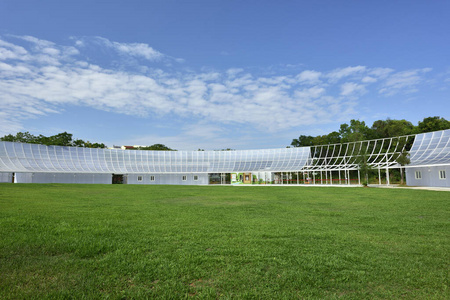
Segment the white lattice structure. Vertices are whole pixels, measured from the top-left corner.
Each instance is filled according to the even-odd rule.
[[[333,184],[334,180],[341,184],[350,184],[351,173],[357,176],[360,184],[359,164],[362,158],[373,168],[377,170],[380,185],[383,172],[389,185],[389,170],[400,167],[396,159],[406,151],[410,153],[411,163],[405,167],[411,170],[422,167],[450,166],[450,129],[430,133],[348,143],[294,148],[227,151],[158,151],[101,149],[54,146],[7,142],[0,142],[0,172],[3,178],[11,178],[10,174],[41,174],[42,181],[57,182],[57,177],[64,178],[63,182],[70,182],[72,178],[68,174],[76,174],[77,178],[89,178],[85,179],[77,179],[76,182],[96,181],[95,175],[104,183],[109,183],[109,178],[102,175],[122,174],[133,175],[157,183],[166,183],[207,184],[207,174],[251,173],[257,174],[258,178],[264,173],[264,182],[268,178],[280,184],[295,177],[297,183],[303,182],[311,184],[322,183]],[[446,169],[440,168],[440,177],[446,177]],[[156,181],[155,176],[166,179]],[[188,177],[197,179],[189,181]],[[88,174],[97,174],[89,177]]]
[[[284,172],[300,170],[304,167],[310,155],[309,147],[255,150],[225,151],[165,151],[125,150],[66,147],[7,142],[0,142],[0,172],[7,172],[95,173],[112,173],[131,174],[154,173],[220,173],[243,172]]]

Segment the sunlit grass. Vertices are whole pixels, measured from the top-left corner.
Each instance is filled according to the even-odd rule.
[[[449,192],[363,188],[253,187],[164,186],[29,184],[0,184],[0,298],[153,298],[178,298],[193,296],[207,298],[376,298],[441,299],[448,298],[449,242]]]

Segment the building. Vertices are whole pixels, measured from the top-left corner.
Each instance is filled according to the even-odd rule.
[[[360,184],[364,180],[359,171],[361,159],[377,171],[380,185],[385,177],[385,183],[389,184],[389,170],[401,168],[397,160],[405,151],[411,156],[411,163],[405,166],[407,184],[422,186],[450,186],[448,176],[450,164],[450,130],[429,133],[339,144],[293,148],[227,151],[159,151],[108,149],[52,146],[7,142],[0,142],[0,182],[35,183],[87,183],[108,184],[115,183],[138,184],[171,184],[192,185],[225,184]]]
[[[419,186],[450,187],[450,181],[449,177],[450,173],[450,130],[443,130],[445,131],[440,131],[417,135],[410,151],[411,159],[410,157],[411,162],[406,169],[406,180],[408,185]]]

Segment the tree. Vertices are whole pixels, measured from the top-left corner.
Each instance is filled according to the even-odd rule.
[[[370,130],[366,125],[364,121],[361,121],[352,119],[349,126],[347,123],[341,124],[339,132],[341,139],[342,142],[352,142],[366,140],[370,138],[371,137]]]
[[[341,138],[339,132],[335,131],[333,131],[327,135],[327,140],[328,144],[337,144],[341,142]]]
[[[60,133],[53,136],[48,137],[48,138],[41,135],[39,137],[44,141],[46,141],[41,144],[49,145],[68,146],[72,146],[72,134],[66,132]]]
[[[106,145],[102,143],[91,143],[88,141],[86,142],[80,139],[72,140],[72,134],[65,132],[54,135],[48,137],[43,135],[35,136],[27,132],[18,132],[15,136],[11,134],[3,136],[0,140],[5,141],[27,143],[47,145],[68,146],[82,147],[93,148],[106,148]]]
[[[400,136],[408,135],[413,133],[414,129],[414,125],[410,122],[403,119],[401,120],[392,120],[388,118],[387,120],[378,120],[374,122],[371,128],[372,133],[374,138],[386,138]]]
[[[300,135],[298,139],[293,139],[291,143],[292,146],[297,147],[312,146],[313,144],[314,137],[310,136],[302,135]]]
[[[400,166],[401,181],[402,186],[404,183],[404,175],[403,170],[404,166],[410,163],[410,157],[409,159],[410,154],[404,148],[403,150],[396,159],[397,163],[399,163],[401,167]]]
[[[162,151],[177,151],[175,150],[170,148],[165,145],[161,144],[154,144],[154,145],[143,147],[136,148],[139,150],[145,150]]]
[[[424,118],[422,122],[419,121],[417,128],[417,133],[424,133],[433,131],[437,131],[441,130],[450,129],[450,122],[445,119],[438,116],[434,116],[436,117],[432,117]]]
[[[0,139],[0,140],[5,141],[13,142],[30,143],[36,143],[37,139],[37,137],[33,135],[28,132],[17,132],[15,136],[11,134],[7,135],[6,135]]]
[[[360,173],[364,175],[364,180],[362,185],[367,186],[369,182],[369,177],[368,179],[369,174],[373,169],[373,167],[369,164],[368,160],[369,156],[367,152],[367,148],[365,146],[362,142],[360,148],[356,150],[356,152],[355,161],[358,166],[358,171],[359,169]]]

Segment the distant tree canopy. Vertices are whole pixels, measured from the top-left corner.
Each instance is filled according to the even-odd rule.
[[[154,144],[154,145],[142,147],[140,147],[132,149],[130,150],[145,150],[162,151],[177,151],[174,149],[172,149],[163,144]]]
[[[19,132],[15,135],[11,135],[13,134],[6,135],[0,139],[2,141],[16,142],[38,144],[46,145],[69,146],[91,148],[106,148],[106,145],[102,143],[93,143],[79,139],[73,140],[73,135],[69,133],[65,132],[61,133],[51,136],[47,136],[41,135],[37,136],[33,135],[28,132]]]
[[[450,129],[450,122],[443,118],[437,116],[425,118],[415,126],[410,122],[406,120],[394,120],[390,119],[384,120],[376,120],[370,128],[362,121],[352,119],[349,124],[345,123],[340,125],[339,132],[334,131],[326,135],[312,136],[300,135],[299,138],[292,140],[291,146],[298,147],[332,144],[351,142],[365,140],[384,138],[429,132],[441,130]]]
[[[10,134],[0,138],[1,141],[17,142],[47,145],[66,146],[80,147],[91,148],[106,148],[106,145],[102,143],[93,143],[89,141],[85,141],[81,139],[73,139],[73,135],[69,133],[65,132],[61,133],[51,136],[46,136],[42,135],[36,136],[28,132],[19,132],[15,135]],[[130,150],[145,150],[168,151],[177,151],[174,149],[172,149],[162,144],[153,144],[155,145],[133,148]]]

